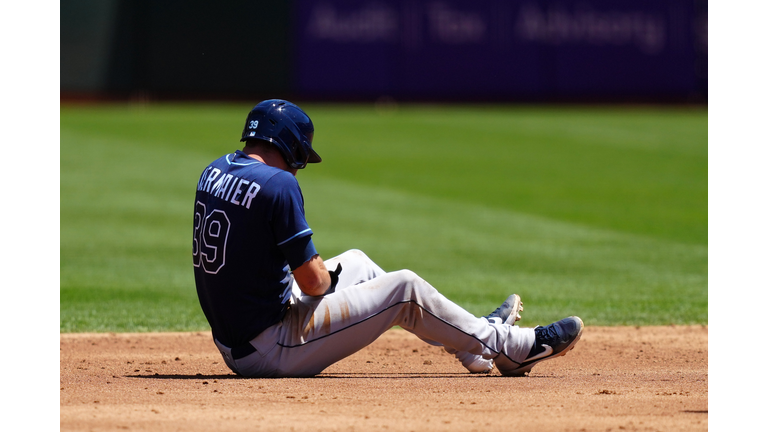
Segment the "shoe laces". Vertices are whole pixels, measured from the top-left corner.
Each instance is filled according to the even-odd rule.
[[[502,305],[495,310],[489,314],[485,316],[486,318],[501,317],[501,311],[504,306],[505,305]]]
[[[552,346],[556,344],[560,341],[561,337],[557,330],[556,326],[553,324],[547,326],[535,328],[536,336],[538,342]]]

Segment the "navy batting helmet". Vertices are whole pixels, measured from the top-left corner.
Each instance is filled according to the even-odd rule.
[[[288,101],[276,99],[262,101],[254,107],[247,116],[246,123],[242,135],[241,141],[256,140],[267,141],[278,147],[286,162],[292,169],[303,169],[307,163],[318,163],[322,161],[321,157],[316,153],[312,147],[314,128],[312,121],[306,113],[296,105]]]

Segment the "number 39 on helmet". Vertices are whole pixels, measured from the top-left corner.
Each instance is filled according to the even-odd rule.
[[[296,105],[288,101],[276,99],[262,101],[254,107],[248,114],[242,136],[240,141],[259,140],[270,142],[278,148],[286,162],[293,169],[303,169],[307,163],[318,163],[322,161],[321,157],[316,153],[312,147],[314,128],[312,121],[304,111]]]

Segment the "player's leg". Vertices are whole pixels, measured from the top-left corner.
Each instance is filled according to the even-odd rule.
[[[387,273],[373,261],[362,251],[353,249],[325,261],[326,267],[331,270],[335,269],[337,265],[342,265],[342,269],[337,286],[337,291],[362,283]],[[445,346],[446,351],[456,357],[470,373],[489,373],[493,368],[493,361],[482,358],[481,356],[454,350]],[[512,315],[511,324],[518,319],[522,306],[518,296],[516,304],[512,303],[502,312],[507,314],[501,318],[501,322],[510,321],[506,318]],[[292,291],[295,297],[300,298],[304,295],[295,283]],[[504,305],[489,315],[496,313],[507,305],[509,299]],[[432,341],[425,340],[425,342],[438,346],[443,346]]]
[[[368,345],[392,326],[398,325],[424,339],[434,341],[457,351],[468,352],[490,360],[503,355],[506,363],[517,364],[525,360],[534,343],[534,331],[504,324],[496,324],[474,316],[446,298],[425,281],[409,270],[386,274],[327,296],[318,298],[302,298],[294,305],[281,323],[268,329],[251,342],[257,352],[234,362],[238,373],[249,376],[311,376]]]

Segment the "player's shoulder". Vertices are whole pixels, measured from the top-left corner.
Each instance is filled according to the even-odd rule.
[[[232,156],[232,154],[225,154],[212,161],[209,165],[209,166],[218,167],[225,166],[229,164],[229,160]]]
[[[272,167],[268,167],[270,171],[270,175],[261,185],[261,193],[269,197],[268,199],[280,201],[285,199],[287,197],[295,197],[301,195],[301,191],[298,183],[295,177],[290,173],[279,168]]]
[[[283,185],[291,187],[298,186],[298,182],[293,174],[282,169],[274,167],[269,166],[267,167],[271,170],[268,182],[273,185]]]

